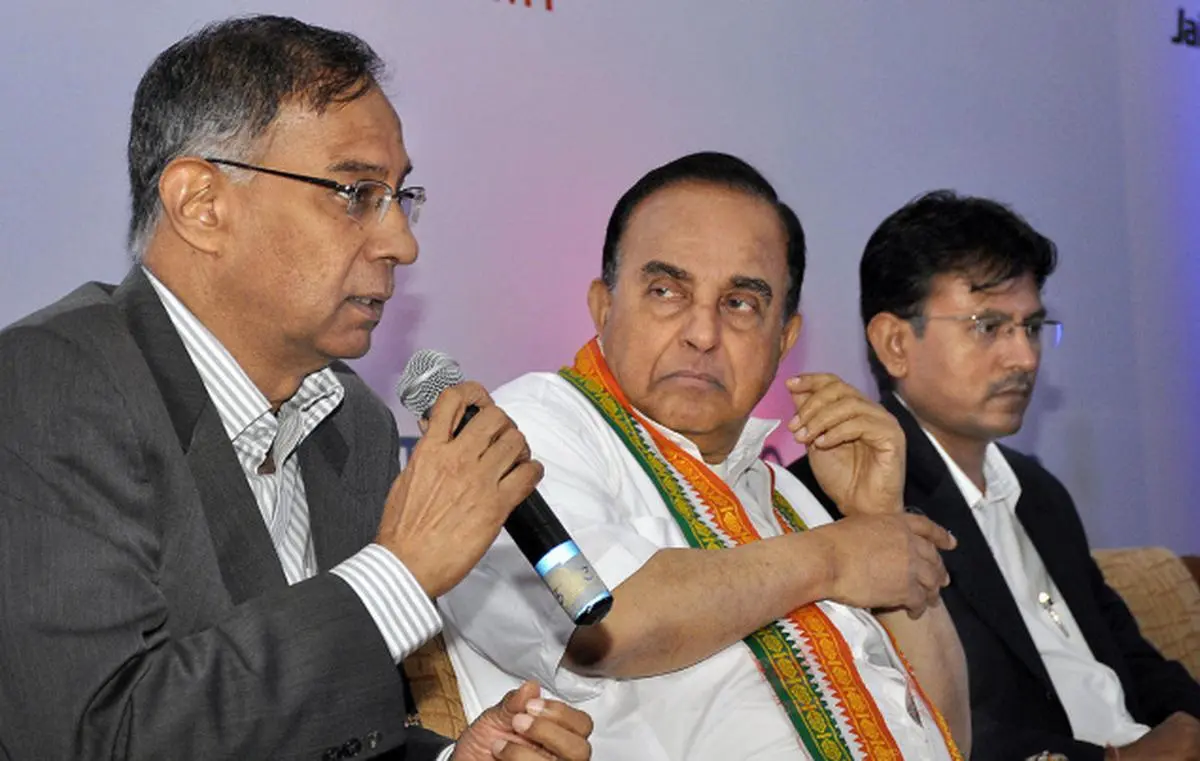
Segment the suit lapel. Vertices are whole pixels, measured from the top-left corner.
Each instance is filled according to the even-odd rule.
[[[286,587],[286,581],[262,516],[223,426],[202,381],[156,292],[139,267],[135,267],[113,295],[127,317],[131,334],[139,346],[161,394],[197,488],[225,585],[235,605],[274,589]]]
[[[908,459],[906,489],[906,501],[924,510],[930,518],[952,532],[958,540],[957,549],[942,554],[952,585],[980,619],[986,623],[1026,666],[1046,684],[1050,685],[1049,676],[990,548],[958,487],[941,457],[913,416],[893,395],[884,400],[885,407],[899,420],[907,438]]]
[[[374,518],[365,504],[363,495],[349,488],[343,473],[349,454],[349,446],[340,426],[342,410],[337,410],[312,433],[301,446],[299,453],[318,568],[328,570],[361,549],[370,540],[371,532],[376,528]]]
[[[226,586],[235,605],[273,590],[287,587],[287,582],[261,512],[214,407],[210,404],[199,420],[187,453],[187,460],[202,500],[214,547]]]

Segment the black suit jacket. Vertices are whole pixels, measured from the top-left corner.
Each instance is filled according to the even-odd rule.
[[[883,404],[899,420],[907,438],[906,503],[917,507],[958,537],[957,549],[942,554],[952,582],[941,594],[959,633],[968,661],[972,714],[974,759],[1013,761],[1046,750],[1063,753],[1073,761],[1103,758],[1103,748],[1073,740],[1069,720],[991,551],[945,463],[909,411],[890,395]],[[1141,635],[1123,600],[1106,584],[1090,553],[1086,536],[1071,497],[1061,483],[1033,459],[1001,445],[1002,452],[1022,486],[1017,515],[1076,620],[1096,658],[1113,669],[1122,683],[1128,708],[1136,720],[1153,727],[1177,710],[1200,718],[1200,687],[1180,664],[1165,660]],[[818,487],[806,457],[794,462],[789,468],[824,501],[835,517],[839,514]]]
[[[50,307],[0,332],[0,759],[313,759],[378,756],[392,749],[402,758],[431,760],[447,741],[423,730],[406,731],[402,679],[366,607],[344,581],[326,572],[289,588],[261,515],[207,391],[148,279],[136,268],[120,287],[89,283]],[[346,390],[344,402],[308,437],[299,450],[318,565],[325,571],[371,542],[398,463],[398,437],[389,411],[348,368],[334,367]]]

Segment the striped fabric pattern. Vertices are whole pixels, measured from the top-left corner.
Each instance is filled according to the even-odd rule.
[[[225,347],[169,289],[143,268],[164,306],[214,404],[260,510],[288,584],[294,584],[318,573],[305,490],[297,452],[301,443],[343,402],[345,390],[329,367],[305,377],[298,391],[273,414],[268,401]],[[397,663],[441,631],[442,621],[434,605],[402,562],[383,546],[371,544],[329,571],[343,579],[356,592],[378,627],[392,656]]]

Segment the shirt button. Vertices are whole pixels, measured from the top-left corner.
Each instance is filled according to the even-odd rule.
[[[371,731],[364,738],[367,748],[372,750],[376,748],[381,744],[382,736],[380,732],[376,731]]]

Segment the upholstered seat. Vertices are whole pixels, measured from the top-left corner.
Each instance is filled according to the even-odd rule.
[[[1107,582],[1125,601],[1137,621],[1142,634],[1168,658],[1181,661],[1194,677],[1200,678],[1200,587],[1185,561],[1164,547],[1141,547],[1097,550],[1093,554]]]
[[[447,652],[443,638],[440,634],[404,661],[405,672],[409,680],[418,717],[422,726],[448,737],[457,738],[467,725],[456,677]]]

